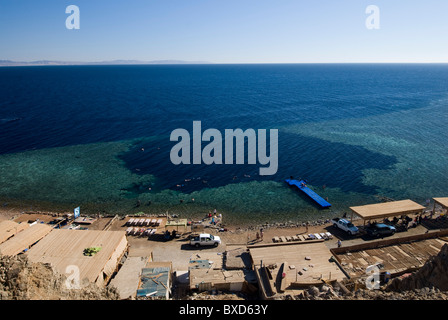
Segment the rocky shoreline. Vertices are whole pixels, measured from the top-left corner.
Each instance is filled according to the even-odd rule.
[[[310,220],[302,222],[294,222],[290,221],[286,222],[282,222],[268,223],[268,222],[251,226],[247,226],[244,228],[245,230],[254,231],[261,229],[259,228],[268,229],[274,228],[276,229],[280,229],[297,228],[306,227],[308,224],[308,227],[316,227],[328,225],[330,223],[330,219],[319,219],[315,220]]]

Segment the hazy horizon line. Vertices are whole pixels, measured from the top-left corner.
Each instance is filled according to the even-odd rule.
[[[0,66],[42,66],[85,65],[151,65],[164,64],[168,65],[183,64],[206,64],[221,65],[244,64],[448,64],[448,61],[347,61],[328,61],[312,62],[308,61],[296,62],[221,62],[199,61],[193,61],[172,59],[150,60],[124,59],[105,60],[95,61],[80,61],[58,60],[48,60],[44,59],[25,61],[19,61],[7,59],[0,59]]]

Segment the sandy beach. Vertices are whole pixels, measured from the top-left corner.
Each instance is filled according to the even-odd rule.
[[[155,261],[173,261],[173,269],[187,269],[190,256],[196,251],[188,246],[188,236],[193,232],[202,232],[220,236],[222,240],[222,245],[216,248],[210,248],[210,252],[224,252],[227,248],[257,244],[273,243],[274,237],[304,235],[329,232],[333,235],[333,239],[325,241],[328,248],[336,248],[339,239],[345,245],[351,245],[367,241],[359,237],[350,237],[343,231],[334,227],[329,219],[318,219],[311,221],[299,223],[285,222],[258,224],[243,226],[235,224],[213,224],[208,216],[200,220],[188,220],[192,223],[182,233],[181,238],[168,241],[163,241],[163,234],[166,229],[164,225],[157,229],[155,237],[128,236],[130,247],[129,256],[144,256],[153,254]],[[12,219],[17,222],[26,222],[38,219],[46,224],[58,216],[62,216],[67,213],[45,212],[37,212],[29,213],[16,208],[1,208],[0,213],[0,221]],[[96,220],[86,227],[90,230],[105,230],[126,231],[127,227],[126,222],[133,216],[95,216]],[[423,225],[416,228],[410,229],[406,232],[398,233],[391,237],[398,237],[427,232]],[[360,226],[364,222],[360,219],[354,219],[353,224]],[[192,224],[201,226],[201,231],[192,230]]]

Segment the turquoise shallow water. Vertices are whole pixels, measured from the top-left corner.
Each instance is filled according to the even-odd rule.
[[[291,127],[286,130],[297,133],[311,136],[330,141],[361,146],[373,152],[394,156],[397,162],[388,168],[382,169],[367,169],[363,171],[363,184],[377,187],[379,194],[393,198],[412,198],[419,202],[432,197],[443,196],[447,193],[448,177],[448,151],[447,146],[448,128],[446,127],[448,102],[448,97],[430,103],[425,107],[417,109],[402,111],[385,115],[340,121],[336,121]]]
[[[15,206],[25,209],[71,210],[78,206],[87,213],[107,212],[124,214],[140,212],[157,213],[168,212],[187,217],[200,217],[216,208],[231,223],[258,223],[268,221],[303,221],[338,215],[348,211],[349,206],[379,202],[378,195],[396,199],[412,199],[423,204],[428,198],[448,195],[448,154],[446,141],[448,137],[448,67],[443,65],[282,65],[220,66],[127,66],[34,68],[0,68],[0,200],[5,208]],[[276,175],[263,177],[258,175],[259,165],[173,165],[168,158],[174,143],[169,140],[169,133],[176,128],[184,128],[190,131],[194,120],[201,120],[204,128],[279,129],[279,167]],[[285,185],[284,179],[292,175],[307,179],[312,188],[332,203],[332,209],[321,210],[301,194]]]

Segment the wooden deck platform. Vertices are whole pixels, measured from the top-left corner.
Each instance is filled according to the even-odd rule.
[[[438,254],[442,246],[448,242],[439,238],[430,238],[415,241],[375,246],[356,249],[356,245],[352,248],[348,247],[344,248],[332,249],[334,255],[343,268],[351,278],[361,277],[366,275],[366,268],[370,265],[380,263],[385,267],[381,270],[390,272],[392,277],[402,273],[414,271],[422,267],[430,257]]]

